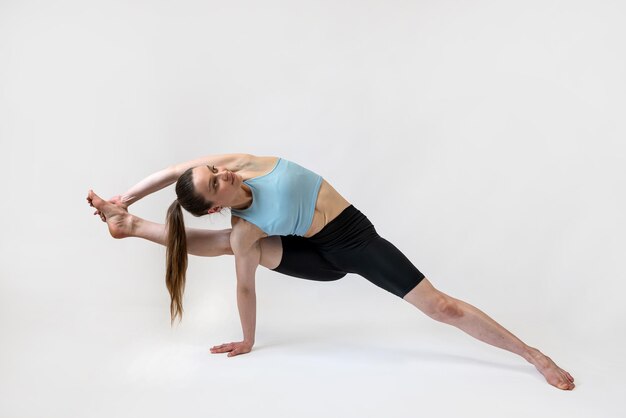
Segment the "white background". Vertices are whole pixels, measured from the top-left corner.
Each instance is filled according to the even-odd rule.
[[[347,1],[0,1],[0,258],[0,417],[278,416],[283,417],[535,416],[615,417],[624,395],[624,299],[626,116],[626,7],[622,1]],[[548,385],[534,368],[516,355],[482,344],[454,328],[430,320],[412,306],[354,274],[332,284],[295,279],[260,268],[257,275],[257,342],[252,353],[232,358],[208,353],[209,346],[241,339],[232,257],[190,258],[184,320],[179,327],[169,327],[169,298],[164,283],[164,247],[139,239],[114,240],[84,201],[89,187],[106,197],[123,192],[142,178],[170,164],[209,154],[233,152],[283,156],[319,173],[373,222],[380,234],[398,246],[439,289],[479,307],[532,346],[542,350],[576,377],[577,389],[566,394]],[[161,223],[175,194],[171,186],[131,206],[132,213]],[[197,219],[187,216],[190,225],[216,229],[230,226],[227,214]]]

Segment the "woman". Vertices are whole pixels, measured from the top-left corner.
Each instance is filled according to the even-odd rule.
[[[244,340],[212,347],[211,353],[228,352],[232,356],[250,352],[254,344],[256,317],[255,273],[258,264],[288,275],[314,280],[336,280],[348,273],[356,273],[410,303],[435,320],[455,326],[477,339],[520,355],[536,367],[551,385],[564,390],[574,389],[573,377],[538,350],[527,345],[484,313],[473,306],[436,290],[427,278],[393,245],[378,235],[370,221],[319,175],[293,162],[278,157],[262,157],[245,154],[225,154],[208,156],[166,168],[147,177],[125,193],[106,202],[90,191],[87,200],[107,224],[112,235],[117,238],[128,236],[142,237],[167,246],[167,262],[166,283],[171,296],[171,315],[182,317],[182,301],[187,263],[187,253],[208,256],[234,254],[237,279],[237,299]],[[141,198],[175,182],[177,198],[168,209],[166,226],[152,223],[131,215],[124,209]],[[184,227],[181,206],[196,216],[215,213],[230,207],[232,230],[204,231]]]

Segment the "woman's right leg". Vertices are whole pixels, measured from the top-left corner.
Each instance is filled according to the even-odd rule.
[[[211,230],[192,228],[185,227],[188,254],[197,256],[210,257],[225,255],[233,255],[230,240],[231,229]],[[137,216],[126,212],[131,218],[132,227],[128,236],[142,238],[165,246],[167,236],[166,225],[148,221]],[[280,264],[282,256],[282,246],[280,236],[271,236],[260,239],[261,251],[260,265],[270,269],[274,269]]]
[[[166,246],[167,232],[166,225],[148,221],[130,213],[126,210],[102,199],[92,192],[87,199],[91,205],[104,215],[104,220],[107,224],[110,234],[117,239],[131,237],[141,238]],[[215,230],[209,230],[193,228],[185,228],[187,241],[187,252],[192,255],[207,257],[212,257],[224,255],[233,255],[230,243],[230,235],[231,229]],[[279,235],[261,239],[261,265],[270,269],[276,268],[280,264],[282,256],[282,245]]]
[[[208,230],[185,227],[188,254],[197,256],[210,257],[233,254],[230,244],[230,229],[216,230]],[[167,239],[167,232],[166,225],[149,221],[128,213],[131,220],[132,226],[129,230],[128,237],[133,237],[142,238],[164,246],[166,245]]]

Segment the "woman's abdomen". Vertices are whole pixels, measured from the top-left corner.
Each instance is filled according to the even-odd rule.
[[[330,222],[334,219],[345,209],[351,204],[341,195],[324,179],[323,179],[317,198],[313,219],[308,231],[303,235],[306,237],[311,237],[321,230]]]

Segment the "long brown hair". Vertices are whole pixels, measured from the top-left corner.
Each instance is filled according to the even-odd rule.
[[[213,206],[212,202],[207,201],[195,192],[193,181],[192,167],[179,176],[175,187],[177,198],[168,209],[166,219],[167,238],[166,253],[166,285],[171,297],[170,311],[171,315],[171,325],[173,325],[175,318],[179,316],[179,324],[182,320],[183,312],[182,303],[186,278],[186,272],[188,261],[186,236],[183,215],[181,207],[185,208],[188,212],[197,217],[207,214],[208,210]]]

